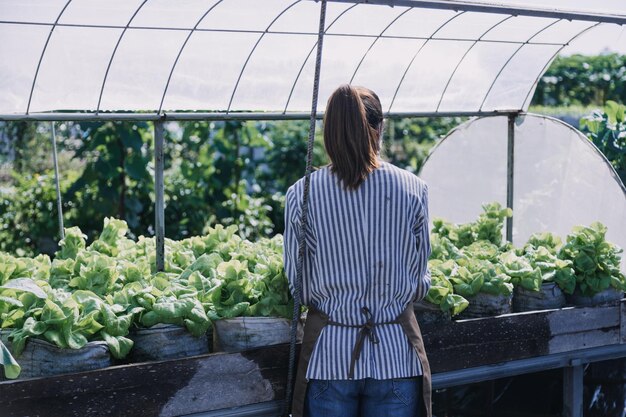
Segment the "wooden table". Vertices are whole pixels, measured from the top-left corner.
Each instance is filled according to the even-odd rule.
[[[288,358],[288,345],[277,345],[238,353],[217,353],[176,360],[116,366],[95,371],[0,383],[0,417],[69,416],[93,417],[112,416],[179,416],[184,415],[207,416],[276,416],[284,398]],[[582,417],[582,367],[585,363],[626,357],[626,298],[617,303],[605,306],[540,311],[421,325],[433,374],[433,388],[441,388],[556,368],[564,368],[564,416]]]

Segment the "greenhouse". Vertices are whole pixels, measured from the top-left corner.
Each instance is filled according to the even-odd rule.
[[[427,0],[113,0],[0,0],[0,54],[6,58],[0,68],[0,122],[50,122],[54,136],[54,122],[141,121],[153,123],[155,204],[154,238],[135,242],[125,237],[127,227],[107,218],[99,243],[86,247],[81,232],[63,225],[56,151],[55,157],[61,249],[51,265],[72,260],[64,282],[83,291],[69,296],[94,306],[105,322],[82,339],[95,349],[60,349],[44,339],[44,331],[27,333],[23,318],[10,320],[27,297],[45,300],[58,289],[49,277],[11,274],[25,258],[0,257],[0,340],[10,349],[22,339],[30,350],[31,363],[15,355],[25,374],[14,380],[0,380],[0,415],[103,415],[164,416],[279,416],[292,390],[288,370],[295,347],[295,319],[276,321],[290,304],[288,289],[277,298],[257,299],[236,313],[210,309],[210,274],[241,274],[233,252],[272,259],[262,266],[272,271],[278,245],[272,238],[257,246],[237,237],[229,255],[209,250],[210,239],[234,239],[232,229],[211,229],[212,237],[191,237],[177,243],[165,238],[164,130],[169,121],[310,120],[309,153],[329,95],[339,84],[364,85],[378,93],[386,118],[463,116],[471,119],[451,131],[431,152],[420,173],[431,188],[430,214],[455,223],[430,223],[437,238],[448,242],[462,256],[495,250],[486,260],[501,263],[511,282],[491,281],[509,309],[482,315],[472,309],[485,293],[454,293],[465,301],[450,307],[415,305],[433,371],[433,390],[563,367],[563,416],[583,416],[583,369],[589,363],[626,358],[626,256],[619,257],[619,247],[626,248],[626,187],[607,158],[580,131],[553,118],[527,112],[540,79],[557,56],[576,39],[601,27],[626,24],[626,5],[614,0],[545,2],[525,0],[507,2]],[[176,280],[178,300],[192,293],[194,298],[179,326],[144,315],[145,304],[120,307],[122,296],[110,288],[98,292],[71,272],[83,255],[101,257],[127,274],[144,275],[161,292],[174,291],[166,279]],[[579,251],[570,241],[591,235],[607,254],[607,286],[580,288]],[[531,285],[536,292],[559,290],[562,304],[513,311],[517,294],[531,289],[515,271],[526,263],[538,272]],[[74,351],[59,362],[95,362],[93,366],[70,373],[62,363],[51,373],[40,370],[53,351]],[[163,344],[139,350],[138,340],[151,338],[186,346],[171,356],[154,357]],[[461,242],[468,227],[494,228],[491,241]],[[551,250],[527,259],[513,248],[528,248],[528,241]],[[230,345],[226,339],[212,345],[211,339],[230,332],[244,332],[243,342]],[[442,256],[431,266],[452,289]],[[130,347],[123,347],[130,330],[135,360],[122,362]],[[144,278],[133,278],[123,290],[128,299]],[[115,335],[107,326],[127,320],[126,327]],[[568,253],[558,252],[553,237],[564,240]],[[126,249],[134,254],[122,260],[110,260]],[[246,319],[254,324],[257,334],[247,334]],[[30,270],[45,269],[39,256]],[[167,324],[157,337],[149,332]],[[552,232],[551,237],[535,238],[540,232]],[[553,278],[545,279],[549,262]]]

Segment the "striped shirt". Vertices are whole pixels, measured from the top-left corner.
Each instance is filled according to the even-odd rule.
[[[301,300],[305,305],[312,305],[329,315],[330,320],[352,325],[363,325],[367,320],[361,309],[365,306],[372,312],[374,323],[393,321],[411,302],[424,298],[430,287],[430,275],[426,265],[430,253],[427,184],[413,174],[380,160],[380,166],[372,172],[356,191],[345,191],[327,166],[311,174],[308,220]],[[366,337],[359,360],[355,364],[354,379],[372,378],[383,379],[417,376],[423,374],[420,361],[399,324],[385,324],[374,328],[380,342],[376,344]],[[324,328],[314,348],[306,375],[306,379],[347,379],[352,351],[360,329],[330,325]],[[284,263],[292,293],[296,275],[304,178],[288,188],[286,196],[284,246]]]

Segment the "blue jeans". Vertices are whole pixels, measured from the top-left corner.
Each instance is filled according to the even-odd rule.
[[[305,417],[418,417],[421,413],[421,390],[422,376],[410,378],[378,380],[369,378],[357,380],[319,380],[313,379],[309,381],[305,401]]]

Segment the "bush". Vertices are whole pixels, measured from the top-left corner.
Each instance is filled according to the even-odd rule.
[[[574,105],[603,105],[608,99],[626,104],[626,55],[612,54],[592,56],[586,56],[577,54],[565,57],[557,57],[541,79],[533,97],[532,104],[552,106],[563,105],[567,106]]]
[[[626,184],[626,106],[617,103],[613,101],[608,101],[603,110],[595,110],[589,115],[580,120],[580,128],[607,158],[615,169],[624,184]]]
[[[55,181],[53,171],[46,171],[42,174],[21,175],[14,172],[12,175],[15,185],[12,189],[0,192],[0,251],[12,252],[22,256],[30,256],[37,253],[53,253],[56,249],[56,242],[60,239],[59,232]],[[63,200],[64,222],[72,223],[76,215],[75,207],[73,201]],[[75,171],[64,172],[60,184],[63,193],[75,181],[79,174]]]

